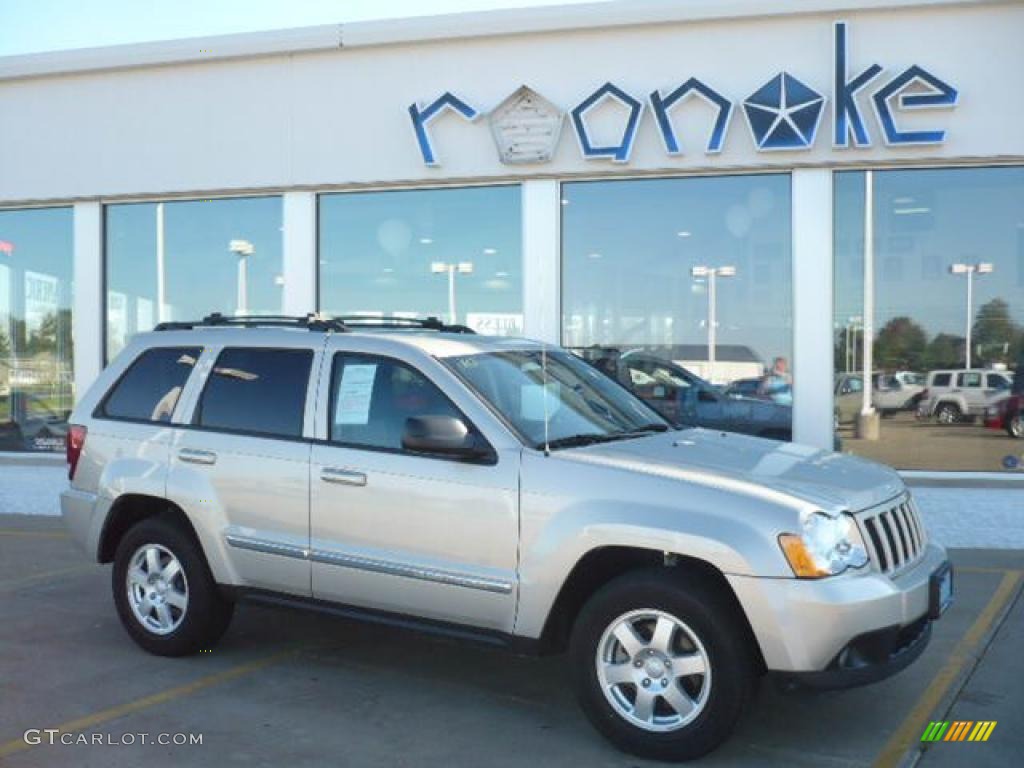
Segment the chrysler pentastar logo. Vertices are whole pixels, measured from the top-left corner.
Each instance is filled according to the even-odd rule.
[[[784,71],[766,83],[743,101],[743,108],[756,145],[759,150],[782,150],[807,148],[813,145],[817,131],[824,109],[825,97]]]

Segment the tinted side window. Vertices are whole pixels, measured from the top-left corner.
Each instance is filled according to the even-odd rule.
[[[301,437],[308,381],[313,355],[311,350],[244,348],[227,348],[219,355],[202,394],[195,420],[198,426],[274,436]]]
[[[981,374],[979,373],[970,372],[958,374],[957,381],[957,385],[963,387],[981,387]]]
[[[170,348],[153,348],[142,353],[131,365],[107,396],[100,409],[99,415],[114,419],[159,422],[169,422],[181,392],[202,351],[202,347],[174,347]]]
[[[947,373],[942,373],[934,375],[932,386],[938,387],[942,387],[949,386],[951,381],[951,374]]]
[[[461,413],[437,387],[418,372],[396,361],[370,356],[341,354],[336,356],[332,374],[329,435],[331,441],[352,445],[401,451],[406,419],[416,416],[448,416],[462,418]]]

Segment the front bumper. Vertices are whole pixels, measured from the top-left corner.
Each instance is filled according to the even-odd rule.
[[[840,687],[872,682],[901,670],[922,653],[930,638],[930,576],[947,561],[944,548],[930,543],[919,561],[893,578],[866,568],[823,580],[776,579],[735,576],[727,577],[750,622],[769,671],[782,673],[787,678],[817,687]]]

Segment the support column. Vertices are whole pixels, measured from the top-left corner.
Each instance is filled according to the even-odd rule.
[[[834,440],[833,367],[833,178],[830,169],[803,169],[792,172],[793,313],[794,353],[793,368],[793,441],[827,449],[832,449]]]
[[[524,334],[527,337],[555,344],[561,343],[560,240],[560,186],[556,180],[526,180],[521,184],[522,204],[523,290]]]
[[[318,267],[316,217],[316,194],[308,191],[284,192],[283,199],[283,275],[284,280],[282,310],[285,315],[303,315],[316,311],[318,302],[317,289],[317,279]]]
[[[76,400],[82,396],[98,376],[104,365],[104,336],[106,304],[103,293],[104,273],[102,233],[102,205],[97,202],[74,203],[73,212],[73,283],[72,316],[74,347],[73,356],[75,394]]]

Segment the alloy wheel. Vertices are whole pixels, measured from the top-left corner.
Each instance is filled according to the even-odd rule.
[[[661,610],[643,609],[624,613],[609,624],[598,643],[595,661],[598,681],[604,696],[617,714],[632,725],[648,731],[661,732],[675,731],[691,723],[705,708],[711,688],[712,672],[708,654],[696,633],[680,619]]]
[[[130,559],[126,577],[126,585],[129,604],[136,619],[147,631],[157,635],[166,635],[176,630],[184,619],[188,608],[188,583],[181,563],[169,549],[159,544],[149,543],[138,548]]]

